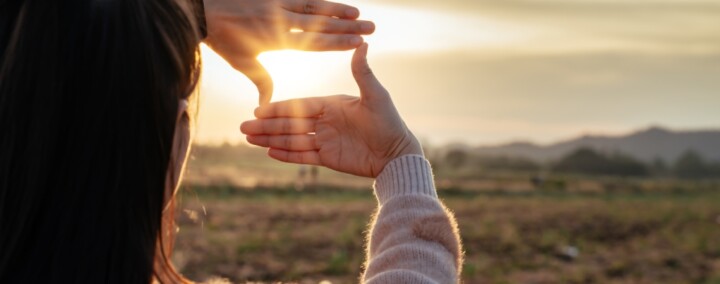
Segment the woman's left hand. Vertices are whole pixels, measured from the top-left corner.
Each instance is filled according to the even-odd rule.
[[[368,48],[365,43],[355,51],[352,62],[352,72],[360,90],[360,97],[340,95],[327,97],[315,97],[276,102],[258,107],[255,111],[257,119],[244,122],[241,126],[241,131],[247,135],[247,141],[252,144],[269,148],[268,155],[273,158],[285,162],[324,166],[341,172],[368,177],[377,177],[389,162],[404,155],[423,155],[422,147],[417,139],[404,123],[393,103],[390,95],[373,74],[366,60]]]
[[[362,44],[363,40],[361,36],[373,33],[375,28],[373,22],[357,20],[360,11],[352,6],[321,0],[205,0],[205,8],[208,36],[205,41],[207,45],[224,58],[233,68],[244,73],[258,88],[261,104],[269,102],[272,95],[273,84],[270,76],[256,58],[261,52],[282,49],[294,49],[312,51],[330,51],[354,49]]]

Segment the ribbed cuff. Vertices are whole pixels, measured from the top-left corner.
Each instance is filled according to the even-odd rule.
[[[432,171],[429,163],[422,155],[406,155],[397,158],[388,163],[375,181],[375,194],[378,200],[381,205],[387,201],[394,197],[406,195],[425,195],[437,197]]]

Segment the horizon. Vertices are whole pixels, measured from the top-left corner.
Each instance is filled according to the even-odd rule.
[[[428,141],[418,137],[423,143],[423,147],[440,148],[455,146],[484,147],[492,147],[505,146],[515,144],[529,144],[540,147],[546,147],[558,144],[583,138],[620,138],[647,132],[654,130],[666,131],[672,134],[707,133],[716,133],[720,134],[720,127],[708,128],[671,128],[659,125],[649,125],[649,126],[638,128],[627,132],[615,133],[608,133],[604,132],[600,133],[588,132],[579,133],[572,136],[544,143],[530,140],[523,140],[519,139],[502,141],[495,143],[473,144],[462,141],[451,141],[440,144],[427,143]],[[233,146],[245,146],[253,148],[263,148],[248,143],[245,141],[199,141],[195,140],[193,144],[206,147],[217,147],[226,145]]]

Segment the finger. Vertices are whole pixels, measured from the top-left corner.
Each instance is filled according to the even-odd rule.
[[[241,124],[241,132],[247,135],[270,135],[293,134],[303,134],[315,132],[315,125],[316,119],[306,118],[276,118],[274,119],[263,119],[247,121]]]
[[[348,5],[326,1],[318,0],[284,0],[282,4],[284,8],[290,11],[303,14],[321,15],[347,19],[357,19],[360,13],[358,9]]]
[[[320,157],[318,151],[303,151],[297,152],[271,148],[268,152],[269,156],[279,161],[292,163],[314,165],[320,165]]]
[[[273,103],[261,106],[255,109],[254,113],[257,118],[292,118],[290,117],[299,118],[307,118],[316,117],[322,114],[324,110],[324,99],[319,97],[317,98],[310,98],[296,99],[278,102]]]
[[[271,100],[273,92],[273,81],[271,76],[261,63],[255,58],[250,59],[236,60],[231,60],[230,62],[233,68],[245,74],[255,85],[259,93],[259,104],[262,105],[269,103]]]
[[[252,144],[257,146],[266,147],[291,151],[307,151],[318,150],[316,144],[315,135],[305,134],[299,135],[275,135],[271,136],[263,135],[256,135],[247,136],[247,141]]]
[[[305,32],[293,33],[291,32],[287,34],[288,41],[286,48],[289,48],[308,51],[335,51],[350,50],[358,47],[363,43],[363,39],[360,35],[329,34],[310,32]]]
[[[368,35],[373,33],[375,29],[375,24],[369,21],[353,20],[341,19],[312,15],[296,15],[292,17],[292,23],[293,27],[298,28],[306,32],[315,32],[337,34],[363,34]]]
[[[366,99],[373,99],[382,96],[389,96],[389,95],[372,71],[367,61],[368,43],[363,44],[357,48],[353,56],[351,65],[353,76],[359,86],[361,93],[361,98]]]

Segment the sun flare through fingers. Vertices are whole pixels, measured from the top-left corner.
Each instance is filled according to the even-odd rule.
[[[327,90],[343,81],[346,91],[350,91],[353,86],[347,81],[350,76],[349,64],[352,52],[337,52],[317,53],[286,50],[262,53],[258,58],[271,75],[275,84],[275,91],[273,97],[273,101],[304,97],[331,95]],[[341,91],[342,87],[338,86],[336,92]]]

